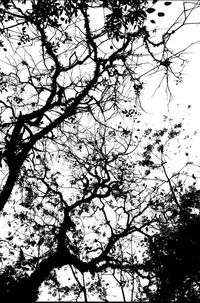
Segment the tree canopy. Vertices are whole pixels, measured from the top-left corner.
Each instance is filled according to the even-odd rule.
[[[200,297],[199,280],[200,267],[199,252],[200,247],[199,234],[199,191],[192,185],[180,198],[180,204],[182,208],[182,212],[177,212],[170,221],[162,220],[160,224],[159,232],[152,237],[147,239],[149,252],[146,263],[151,269],[151,277],[147,292],[151,302],[164,302],[199,302]],[[156,291],[151,288],[156,282]]]
[[[50,298],[88,301],[89,296],[97,296],[105,302],[113,282],[117,284],[125,302],[127,289],[132,301],[143,300],[152,300],[159,297],[164,287],[165,293],[172,284],[170,272],[168,285],[164,286],[159,267],[163,255],[177,255],[181,260],[190,257],[178,252],[178,245],[182,246],[182,235],[188,232],[189,246],[193,235],[184,218],[185,210],[183,205],[187,195],[182,195],[180,188],[184,186],[179,173],[176,182],[168,174],[166,167],[166,143],[173,142],[182,130],[182,123],[168,123],[168,127],[155,130],[140,127],[140,118],[142,114],[141,96],[149,77],[159,73],[161,81],[166,81],[166,90],[171,95],[170,80],[180,82],[185,61],[183,55],[186,49],[173,50],[170,45],[171,38],[188,23],[191,13],[200,6],[198,2],[189,6],[183,5],[178,18],[172,21],[169,27],[157,33],[156,25],[159,29],[159,21],[174,3],[163,1],[161,12],[157,1],[137,0],[94,0],[62,1],[57,0],[35,1],[18,0],[14,1],[1,1],[0,14],[0,50],[1,54],[0,85],[0,152],[1,180],[0,203],[2,230],[0,246],[1,267],[0,280],[0,299],[35,302],[45,290]],[[170,224],[166,227],[160,218],[169,213]],[[187,284],[188,268],[178,281]],[[175,252],[171,251],[167,239],[169,234],[172,242]],[[163,251],[158,254],[159,247],[164,243]],[[199,224],[196,216],[192,224]],[[152,285],[156,286],[156,292],[152,292]],[[172,286],[176,291],[179,286]]]

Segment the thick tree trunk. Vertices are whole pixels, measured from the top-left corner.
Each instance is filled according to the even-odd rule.
[[[52,254],[42,261],[29,277],[19,280],[14,286],[10,285],[7,293],[3,295],[1,293],[1,284],[0,287],[0,302],[31,302],[29,303],[36,302],[39,288],[48,276],[53,269],[61,267],[68,264],[72,264],[76,266],[82,272],[89,270],[93,265],[80,260],[75,256],[71,254],[66,250],[62,252],[56,252]]]
[[[56,253],[54,253],[46,259],[42,261],[39,265],[30,276],[30,277],[19,280],[14,287],[9,290],[4,296],[3,299],[0,294],[0,297],[2,303],[3,301],[7,302],[35,302],[37,299],[38,294],[38,290],[43,281],[47,278],[51,271],[55,268],[57,268],[63,265],[63,263],[66,263],[62,257]]]

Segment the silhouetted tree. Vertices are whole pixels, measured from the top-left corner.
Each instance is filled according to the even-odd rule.
[[[149,30],[147,25],[148,17],[156,11],[156,1],[150,2],[145,0],[129,1],[81,1],[30,1],[2,1],[0,12],[0,48],[1,56],[0,87],[1,94],[0,105],[0,149],[1,179],[0,206],[2,221],[7,222],[7,234],[3,235],[0,243],[2,267],[0,278],[1,299],[30,302],[36,300],[41,285],[46,286],[54,297],[58,292],[61,299],[71,292],[78,298],[82,293],[86,302],[88,293],[98,292],[101,299],[106,300],[107,292],[106,275],[111,274],[123,290],[133,273],[140,279],[147,266],[136,258],[132,242],[139,243],[138,233],[142,237],[158,220],[154,212],[148,212],[152,207],[152,199],[160,196],[159,185],[162,180],[151,178],[150,173],[163,168],[163,147],[160,141],[164,134],[168,134],[170,140],[179,133],[179,126],[175,125],[170,129],[160,130],[149,143],[148,138],[151,129],[142,134],[138,126],[140,111],[140,94],[143,88],[145,76],[160,71],[166,79],[169,91],[169,75],[180,81],[180,73],[172,68],[172,63],[180,59],[182,64],[181,51],[174,53],[167,47],[170,37],[185,24],[190,15],[183,12],[184,17],[178,27],[176,22],[162,34],[159,41],[155,40],[155,31]],[[57,268],[70,272],[75,282],[70,282],[63,286],[57,275]],[[147,144],[141,142],[141,138],[146,138]],[[164,2],[166,8],[171,2]],[[164,13],[158,12],[158,16],[162,17]],[[165,182],[169,181],[165,173]],[[155,159],[154,152],[158,155]]]
[[[199,193],[193,185],[185,193],[180,196],[180,201],[181,209],[171,213],[172,218],[169,220],[160,222],[158,232],[152,237],[147,238],[149,257],[147,263],[149,266],[151,277],[147,290],[148,295],[151,302],[199,302],[200,296],[199,280],[200,278],[200,259],[199,261],[200,247],[199,232],[200,224],[199,209],[200,197]]]

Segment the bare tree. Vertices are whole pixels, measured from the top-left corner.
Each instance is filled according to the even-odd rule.
[[[60,298],[71,291],[78,296],[83,293],[86,302],[88,291],[98,290],[101,298],[105,299],[107,286],[103,285],[103,277],[110,272],[120,286],[125,300],[124,288],[133,273],[142,278],[146,265],[138,261],[133,252],[132,241],[136,247],[147,228],[158,221],[154,213],[149,213],[153,199],[158,193],[158,186],[148,176],[151,170],[162,168],[161,146],[157,135],[155,142],[160,159],[158,164],[150,158],[154,148],[152,142],[143,149],[141,145],[142,138],[137,124],[140,114],[140,93],[144,86],[143,79],[146,75],[160,71],[166,76],[168,88],[170,74],[178,79],[179,74],[171,68],[173,60],[182,60],[181,51],[174,53],[167,47],[169,39],[182,26],[186,23],[190,13],[198,4],[188,10],[184,9],[181,24],[175,23],[164,32],[159,42],[155,42],[146,25],[148,15],[155,11],[156,4],[144,0],[132,1],[47,1],[2,1],[2,7],[0,11],[1,33],[1,60],[0,87],[2,95],[0,102],[1,120],[0,136],[2,189],[0,193],[0,206],[2,217],[8,222],[9,234],[2,242],[2,280],[2,299],[36,300],[40,285],[45,281],[53,293],[56,288]],[[69,287],[60,285],[56,269],[65,267],[71,271],[76,282]],[[85,275],[93,275],[94,280],[89,280]],[[155,51],[159,46],[159,54]]]

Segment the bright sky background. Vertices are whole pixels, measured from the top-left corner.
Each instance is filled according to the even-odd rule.
[[[185,131],[182,137],[186,135],[190,135],[191,151],[190,150],[191,160],[195,161],[196,156],[196,163],[200,162],[200,156],[198,158],[200,142],[200,104],[199,100],[200,90],[200,82],[199,78],[200,64],[200,42],[192,46],[187,51],[184,57],[188,62],[183,72],[183,81],[177,85],[173,79],[170,83],[170,86],[173,97],[170,103],[165,91],[165,81],[153,96],[153,94],[157,87],[161,79],[159,74],[154,77],[149,77],[148,81],[145,87],[141,100],[143,109],[147,112],[142,113],[140,120],[147,128],[151,127],[156,129],[162,128],[163,124],[163,115],[168,115],[173,118],[174,123],[180,123],[184,117],[183,127]],[[179,51],[181,47],[183,49],[191,43],[200,40],[200,25],[187,25],[177,32],[171,42],[171,47]],[[173,1],[172,5],[166,8],[161,0],[158,7],[156,13],[160,10],[166,13],[165,18],[156,18],[158,28],[162,27],[166,28],[168,24],[172,22],[172,12],[176,17],[179,12],[182,5],[181,1]],[[180,151],[172,160],[173,169],[175,170],[180,168],[187,160],[185,154],[188,141],[180,141],[181,146]],[[118,301],[123,299],[122,296],[121,291],[115,288],[110,293],[112,301]],[[200,8],[197,13],[190,18],[200,23]],[[43,293],[40,299],[45,299],[47,294]],[[193,136],[194,131],[197,131],[197,135]],[[99,300],[93,297],[92,300]],[[129,296],[125,299],[129,300]]]
[[[200,43],[192,46],[187,52],[184,57],[188,62],[183,73],[183,82],[176,85],[175,81],[172,80],[170,85],[173,98],[170,103],[165,92],[165,81],[153,96],[153,94],[159,84],[161,79],[160,74],[157,74],[148,78],[141,100],[143,109],[146,111],[142,113],[140,120],[142,124],[147,128],[151,127],[156,129],[162,128],[163,124],[163,115],[169,115],[174,119],[174,123],[180,123],[184,117],[184,123],[183,127],[186,128],[186,133],[193,136],[194,131],[197,131],[197,135],[191,140],[192,152],[191,158],[194,160],[194,155],[198,153],[200,142],[199,116],[200,108],[199,98],[200,90],[200,83],[198,73],[200,70]],[[160,1],[160,3],[155,5],[156,13],[151,15],[153,20],[155,16],[156,25],[152,24],[152,29],[168,28],[171,23],[173,18],[176,18],[182,6],[182,1],[173,1],[172,5],[168,7],[164,7],[164,1]],[[177,32],[171,40],[171,47],[177,51],[200,39],[200,26],[188,25]],[[182,140],[181,152],[173,161],[173,168],[177,169],[183,165],[186,162],[184,142]],[[110,299],[114,301],[118,301],[123,299],[120,289],[115,288],[110,293]],[[48,296],[47,292],[45,290],[40,297],[40,300],[47,300]],[[200,22],[200,8],[198,14],[194,14],[191,19],[195,18],[195,21]],[[159,11],[165,12],[165,17],[161,18],[156,16]],[[66,273],[62,272],[63,280],[67,279]],[[98,298],[90,298],[88,299],[98,300]],[[131,299],[127,295],[127,300]],[[190,109],[187,105],[191,105]]]
[[[191,145],[191,160],[195,162],[195,156],[196,158],[196,164],[200,163],[199,151],[200,141],[200,103],[199,99],[200,93],[200,79],[199,75],[200,67],[200,42],[190,47],[184,57],[188,62],[183,72],[183,82],[177,85],[173,79],[170,85],[173,98],[170,103],[165,92],[165,81],[153,96],[153,93],[157,88],[161,79],[159,73],[154,77],[149,77],[142,96],[141,98],[142,106],[144,110],[140,119],[146,128],[162,128],[163,122],[163,115],[169,115],[174,119],[174,123],[180,123],[184,117],[183,127],[186,129],[184,133],[192,136]],[[168,28],[168,26],[177,15],[182,7],[183,1],[172,1],[173,3],[168,7],[164,6],[164,1],[160,0],[159,4],[155,4],[156,12],[151,15],[152,19],[155,17],[156,24],[152,24],[152,30],[156,28]],[[171,47],[178,51],[188,46],[189,44],[200,40],[200,25],[192,25],[187,25],[178,31],[171,40]],[[184,141],[181,141],[180,153],[173,159],[173,168],[177,169],[183,165],[186,162]],[[191,20],[200,23],[200,8],[198,11],[191,15]],[[114,288],[112,300],[122,301],[121,292],[117,293]],[[157,17],[157,12],[162,11],[165,13],[165,17],[161,18]],[[40,299],[43,300],[47,300],[47,294],[43,293]],[[186,5],[190,6],[197,1],[191,1]],[[193,136],[194,131],[197,131],[197,135]],[[191,105],[190,109],[187,105]]]
[[[200,83],[199,79],[200,63],[200,36],[200,7],[195,11],[193,11],[188,21],[193,24],[186,25],[177,31],[170,41],[170,47],[178,52],[193,43],[189,49],[187,49],[183,57],[187,62],[182,75],[183,81],[177,85],[173,77],[170,82],[170,87],[172,95],[172,98],[170,102],[168,97],[165,91],[166,87],[166,81],[163,81],[162,85],[158,88],[162,76],[158,74],[149,78],[141,98],[142,106],[146,112],[141,115],[141,120],[147,128],[150,127],[157,129],[164,127],[163,119],[163,115],[167,115],[173,119],[175,123],[183,122],[183,128],[184,129],[180,142],[181,146],[176,156],[172,158],[173,170],[178,169],[185,164],[187,160],[192,161],[196,164],[200,163],[199,151],[200,143],[200,100]],[[157,7],[156,12],[150,15],[156,21],[156,25],[153,25],[152,29],[157,28],[167,28],[174,18],[178,15],[183,4],[183,1],[172,1],[172,5],[165,7],[164,5],[164,1],[160,1],[159,6],[156,2],[155,8]],[[191,146],[188,160],[185,154],[187,144]],[[157,17],[157,12],[162,11],[165,13],[165,17],[161,18]],[[198,1],[191,1],[187,3],[186,7],[189,7]],[[195,166],[195,171],[197,171],[197,177],[200,177],[200,169]],[[186,140],[182,139],[189,134],[190,139]]]

